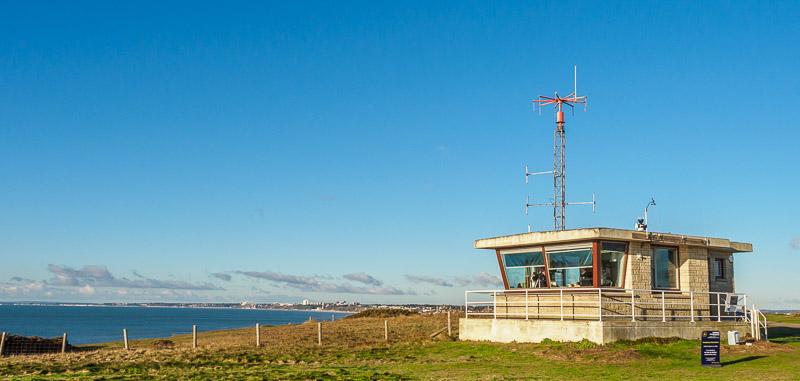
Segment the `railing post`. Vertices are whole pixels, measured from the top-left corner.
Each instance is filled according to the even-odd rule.
[[[755,326],[754,324],[755,320],[755,316],[754,311],[751,307],[750,311],[750,320],[751,336],[754,340],[755,338]],[[747,307],[745,304],[745,314],[747,314]]]
[[[255,330],[256,328],[256,347],[260,347],[261,346],[260,331],[260,323],[256,323]]]
[[[493,319],[497,320],[497,291],[495,291],[497,290],[493,291]]]
[[[468,291],[465,291],[464,295],[465,297],[465,319],[469,318],[468,317]]]
[[[560,289],[560,320],[563,321],[564,319],[563,300],[563,289]]]
[[[661,299],[662,318],[662,322],[666,322],[665,307],[665,292],[663,291],[661,291],[662,301]]]
[[[690,291],[690,318],[691,318],[690,322],[693,323],[695,322],[694,315],[694,304],[693,306],[694,296],[693,291]]]
[[[6,332],[2,332],[1,336],[0,337],[0,356],[4,355],[3,354],[3,350],[5,345],[6,336]]]
[[[721,308],[720,297],[720,293],[717,293],[717,306],[718,322],[721,322]]]
[[[525,319],[528,320],[529,318],[529,306],[528,295],[528,291],[526,288],[525,293]]]
[[[602,321],[602,289],[598,289],[598,321]]]
[[[192,325],[192,348],[195,349],[197,348],[197,327],[196,325]]]
[[[631,289],[631,321],[634,322],[636,321],[635,316],[635,290]]]
[[[747,319],[747,297],[746,293],[743,297],[743,303],[745,319]]]

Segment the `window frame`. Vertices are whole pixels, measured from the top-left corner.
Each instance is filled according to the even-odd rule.
[[[500,253],[501,265],[503,269],[505,279],[503,284],[507,283],[508,285],[507,289],[511,290],[519,288],[508,282],[508,269],[526,269],[530,268],[533,271],[540,268],[543,273],[547,271],[546,261],[544,252],[536,247],[528,247],[523,251],[517,252],[513,250],[510,252]],[[542,258],[542,265],[522,266],[508,266],[505,260],[507,255],[532,254],[534,253],[539,254]],[[521,289],[537,289],[537,290],[550,288],[549,287],[549,277],[546,276],[546,282],[548,286],[544,287],[521,287]]]
[[[662,245],[650,245],[651,251],[651,255],[650,260],[651,264],[650,268],[651,280],[651,286],[653,290],[680,290],[680,250],[678,246]],[[663,249],[669,249],[674,250],[676,263],[675,268],[675,287],[656,287],[656,278],[654,272],[654,268],[655,250],[660,248]]]
[[[539,290],[568,288],[578,290],[582,288],[601,288],[624,289],[626,284],[629,258],[631,247],[631,241],[607,239],[601,240],[596,240],[579,241],[573,243],[511,247],[500,249],[495,249],[497,261],[499,266],[504,288],[507,290],[522,290],[515,288],[511,288],[508,282],[508,276],[505,265],[503,255],[508,254],[527,252],[540,252],[544,260],[544,270],[547,286],[542,288],[537,288],[534,290]],[[552,286],[552,280],[550,274],[551,268],[550,264],[548,246],[552,249],[560,246],[569,245],[582,245],[585,244],[587,249],[591,249],[592,267],[592,286],[572,287],[562,286],[556,287]],[[601,251],[603,242],[625,244],[625,250],[623,257],[621,271],[622,272],[619,286],[600,286],[601,262]],[[678,248],[669,246],[662,246],[675,250],[679,260]]]
[[[719,272],[719,276],[715,271],[714,276],[714,281],[727,281],[727,273],[725,270],[726,265],[725,264],[726,258],[718,257],[712,257],[712,262],[714,265],[714,270]]]
[[[628,259],[630,251],[631,241],[605,240],[601,240],[599,241],[595,241],[596,259],[597,264],[596,268],[598,273],[596,275],[597,282],[595,287],[602,288],[607,288],[624,289],[625,285],[628,266]],[[609,243],[624,244],[625,248],[622,261],[620,285],[618,286],[600,286],[600,274],[601,270],[602,243]]]
[[[588,288],[597,288],[597,265],[596,261],[597,255],[597,240],[590,241],[578,242],[573,245],[580,245],[585,244],[586,246],[580,249],[589,249],[591,252],[592,266],[562,267],[556,267],[554,268],[550,266],[550,254],[545,251],[546,246],[542,246],[542,251],[545,256],[545,267],[547,278],[548,288],[564,289],[565,288],[575,289]],[[554,287],[552,285],[552,279],[550,272],[556,270],[561,270],[573,268],[582,269],[591,267],[592,271],[592,286],[585,286],[569,287],[565,285]],[[561,247],[565,245],[557,244],[550,245],[551,249]],[[556,253],[564,251],[567,249],[560,249]]]

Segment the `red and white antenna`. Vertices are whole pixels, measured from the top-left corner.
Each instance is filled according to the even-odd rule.
[[[525,178],[527,184],[529,175],[553,174],[553,203],[530,204],[527,200],[525,207],[526,214],[529,206],[553,206],[554,230],[566,230],[566,206],[571,205],[592,205],[593,213],[597,209],[594,194],[591,202],[566,202],[566,144],[564,114],[564,106],[568,106],[573,112],[576,105],[583,105],[585,112],[588,104],[586,96],[579,96],[577,90],[577,66],[574,66],[574,88],[572,93],[562,98],[556,91],[553,97],[541,96],[533,101],[534,105],[538,105],[539,110],[547,106],[553,105],[556,113],[556,128],[554,132],[554,160],[553,171],[539,172],[530,173],[525,166]]]

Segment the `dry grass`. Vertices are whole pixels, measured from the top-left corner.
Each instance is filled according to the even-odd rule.
[[[429,335],[445,326],[447,319],[445,314],[385,318],[362,318],[323,322],[323,346],[316,345],[316,322],[285,326],[261,328],[262,347],[256,349],[254,328],[200,333],[198,350],[191,349],[191,335],[181,335],[168,338],[176,344],[171,348],[155,348],[156,340],[132,340],[132,351],[121,350],[121,343],[110,343],[72,353],[28,356],[13,356],[0,359],[0,379],[24,380],[67,379],[139,380],[156,379],[309,379],[366,380],[437,379],[457,380],[468,379],[667,379],[750,379],[757,375],[762,380],[800,379],[800,329],[785,331],[781,343],[758,343],[753,346],[723,347],[723,368],[714,371],[699,366],[699,342],[683,340],[654,340],[599,346],[587,342],[577,343],[508,344],[453,341],[444,334],[432,340]],[[383,336],[383,320],[389,321],[390,341],[385,343]],[[453,334],[457,335],[457,316],[453,316]]]
[[[447,314],[432,314],[430,315],[416,315],[385,318],[371,318],[343,319],[335,321],[321,321],[323,336],[323,347],[331,346],[353,348],[384,343],[384,321],[388,321],[389,329],[389,343],[425,341],[431,333],[447,325]],[[261,341],[262,347],[280,350],[290,350],[317,347],[317,321],[311,321],[300,324],[292,324],[280,326],[261,326]],[[210,349],[255,347],[255,327],[234,330],[198,332],[198,347]],[[191,347],[191,334],[169,337],[175,344],[176,349]],[[153,348],[157,339],[147,339],[130,341],[131,348]],[[459,315],[452,312],[452,323],[453,335],[457,336],[457,323]],[[105,348],[122,348],[122,343],[101,344]]]

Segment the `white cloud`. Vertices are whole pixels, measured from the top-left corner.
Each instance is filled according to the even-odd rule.
[[[260,272],[252,271],[236,271],[236,273],[252,278],[272,281],[277,283],[282,286],[292,288],[303,291],[356,294],[385,295],[417,295],[414,291],[410,290],[404,291],[394,287],[388,286],[366,285],[368,286],[357,286],[347,283],[335,283],[327,281],[320,281],[319,277],[285,274],[269,271]]]
[[[422,275],[414,275],[406,274],[405,277],[407,280],[413,283],[425,283],[445,287],[453,287],[453,284],[445,279],[428,276]]]
[[[87,285],[84,286],[79,288],[78,291],[80,294],[85,295],[92,295],[96,292],[95,291],[94,287],[91,286],[87,284]]]
[[[150,288],[161,289],[200,290],[221,290],[223,289],[208,282],[198,283],[194,283],[178,280],[163,280],[147,278],[134,271],[134,275],[140,279],[116,278],[105,266],[89,265],[77,270],[70,267],[51,264],[47,268],[54,276],[48,283],[55,286],[65,286],[78,287],[89,285],[96,287]]]

